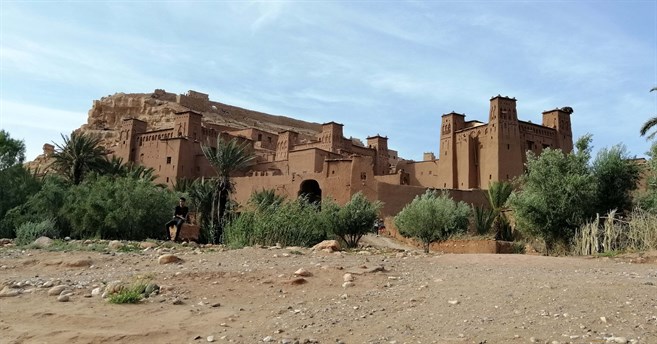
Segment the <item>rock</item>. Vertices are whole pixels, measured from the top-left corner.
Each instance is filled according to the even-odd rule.
[[[301,268],[294,272],[294,274],[297,276],[306,277],[312,276],[312,273],[303,268]]]
[[[117,250],[124,246],[125,245],[121,242],[117,240],[113,240],[109,242],[108,247],[109,249],[113,250]]]
[[[601,322],[606,323],[607,323],[607,321],[606,317],[600,317]]]
[[[343,288],[346,288],[355,286],[356,285],[352,282],[344,282],[342,285]]]
[[[147,242],[141,242],[139,246],[143,249],[153,248],[157,247],[157,244],[153,242],[149,242],[145,241]]]
[[[91,291],[91,296],[97,296],[101,295],[101,288],[99,287],[95,288]]]
[[[352,274],[351,273],[347,273],[343,275],[343,281],[346,282],[353,282],[354,280],[354,278]]]
[[[448,303],[452,305],[456,305],[460,303],[458,300],[449,300]]]
[[[49,288],[53,286],[54,284],[54,283],[51,279],[50,281],[46,281],[42,286],[44,288]]]
[[[49,296],[53,296],[60,295],[66,288],[66,286],[64,285],[57,285],[59,286],[55,286],[48,290],[48,294]]]
[[[158,263],[161,264],[167,264],[174,263],[182,261],[182,260],[175,255],[171,254],[163,254],[165,255],[161,255],[158,259]]]
[[[0,291],[0,297],[13,297],[19,295],[20,293],[18,290],[12,289],[6,286],[1,290]]]
[[[305,278],[299,277],[285,282],[285,283],[293,285],[299,285],[307,283],[307,281]]]
[[[0,246],[2,246],[7,245],[12,243],[12,240],[7,238],[0,238]]]
[[[624,337],[613,337],[609,339],[612,339],[614,343],[619,343],[624,344],[628,343],[628,340]]]
[[[121,291],[125,288],[121,281],[113,281],[109,283],[108,283],[105,288],[104,293],[106,296],[111,295],[117,293]]]
[[[72,260],[64,262],[63,265],[67,266],[68,267],[88,267],[92,265],[92,263],[91,259],[75,259],[77,260]]]
[[[48,247],[52,245],[54,241],[48,237],[43,236],[41,237],[40,237],[33,242],[34,246],[38,247],[39,248],[44,248]]]
[[[270,342],[274,341],[274,338],[271,336],[267,336],[263,338],[262,341],[265,342]]]
[[[209,336],[206,338],[207,342],[214,342],[215,338],[214,340],[214,336]]]
[[[335,251],[340,251],[341,248],[339,242],[336,240],[325,240],[315,245],[312,249],[316,251],[324,250],[328,250],[332,252]]]
[[[70,299],[68,295],[60,295],[57,297],[57,301],[62,302],[68,302]]]
[[[147,297],[148,296],[154,293],[159,293],[160,288],[157,284],[153,283],[148,283],[145,288],[144,293]]]
[[[181,300],[176,298],[176,300],[175,298],[172,302],[173,305],[182,305],[185,303]]]

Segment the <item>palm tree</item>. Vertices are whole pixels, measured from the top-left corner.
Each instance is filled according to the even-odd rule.
[[[196,179],[191,182],[184,182],[187,186],[184,191],[178,190],[176,191],[185,192],[189,195],[191,207],[196,211],[197,220],[201,230],[199,240],[201,242],[215,242],[214,238],[215,236],[214,230],[213,215],[215,213],[213,209],[214,205],[214,197],[216,188],[215,181],[210,179],[200,178],[201,179]],[[188,181],[192,179],[185,179]]]
[[[124,163],[122,158],[113,156],[111,158],[106,160],[103,168],[100,172],[105,175],[116,177],[125,177],[150,182],[154,182],[157,177],[155,170],[151,167],[146,167],[142,165],[138,165],[133,162]]]
[[[495,240],[512,240],[511,230],[509,222],[504,212],[508,200],[513,190],[511,183],[498,181],[490,184],[488,191],[488,198],[491,209],[493,213],[493,220],[492,227],[495,233]]]
[[[214,196],[216,207],[217,220],[215,223],[215,242],[221,242],[221,237],[226,207],[230,195],[234,190],[230,178],[230,174],[247,167],[254,161],[255,157],[248,141],[241,145],[236,137],[228,141],[223,139],[218,135],[216,149],[208,146],[203,145],[202,150],[205,156],[216,171],[218,175],[218,179]]]
[[[657,117],[652,117],[645,122],[641,128],[640,131],[641,136],[645,136],[646,133],[651,129],[657,125]],[[657,132],[654,132],[647,136],[649,140],[654,138],[657,133]],[[653,87],[650,91],[650,92],[655,91],[657,91],[657,87]]]
[[[81,183],[87,173],[94,171],[102,171],[107,164],[106,156],[106,151],[100,144],[101,140],[100,137],[88,134],[73,132],[70,137],[62,135],[64,143],[62,145],[55,143],[56,149],[54,155],[53,167],[65,176],[71,182],[76,185]]]
[[[262,210],[272,208],[278,208],[285,201],[285,197],[277,194],[274,189],[262,189],[261,191],[257,191],[252,194],[248,202],[257,209]]]

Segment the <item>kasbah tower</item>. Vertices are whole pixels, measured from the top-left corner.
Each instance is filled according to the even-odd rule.
[[[422,161],[408,161],[397,156],[397,152],[388,148],[388,138],[377,134],[369,137],[363,146],[343,136],[343,125],[333,122],[317,125],[318,131],[314,135],[304,134],[291,130],[276,132],[255,128],[235,128],[203,122],[203,114],[212,106],[207,94],[191,91],[184,95],[175,95],[158,90],[158,97],[171,99],[184,104],[189,110],[176,113],[171,128],[147,131],[148,123],[131,117],[128,113],[123,116],[120,137],[112,148],[113,154],[133,163],[153,168],[158,175],[157,181],[171,185],[181,178],[211,177],[216,174],[201,151],[201,143],[216,147],[218,134],[224,139],[236,138],[252,147],[257,158],[254,165],[234,175],[236,201],[243,205],[253,192],[269,188],[289,198],[305,195],[318,201],[329,196],[339,203],[346,203],[356,192],[361,192],[370,199],[384,201],[383,216],[394,215],[416,196],[431,188],[448,190],[453,198],[477,205],[487,203],[484,192],[490,183],[496,181],[507,181],[523,173],[528,150],[538,154],[547,147],[570,153],[573,147],[570,115],[574,112],[569,106],[543,112],[541,125],[519,120],[516,108],[516,99],[498,95],[490,99],[488,123],[472,120],[467,122],[465,115],[454,112],[442,115],[438,154],[425,153]]]

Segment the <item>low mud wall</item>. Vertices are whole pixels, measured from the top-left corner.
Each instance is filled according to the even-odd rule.
[[[449,240],[437,243],[430,244],[430,251],[437,252],[462,254],[466,253],[483,254],[508,254],[513,253],[513,242],[490,240],[469,240]],[[395,226],[393,217],[386,217],[384,221],[385,230],[382,234],[393,238],[408,245],[423,249],[423,244],[419,241],[415,239],[403,237],[399,232]]]

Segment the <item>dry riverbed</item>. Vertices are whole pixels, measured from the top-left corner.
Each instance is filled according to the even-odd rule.
[[[137,250],[126,252],[120,250],[54,252],[34,249],[0,248],[0,325],[0,343],[260,343],[657,343],[657,266],[654,257],[608,258],[547,257],[527,255],[425,254],[398,244],[329,253],[302,248],[249,248],[229,250],[222,247],[168,246],[150,243]],[[159,286],[160,292],[136,304],[111,304],[101,297],[107,285],[117,281],[128,284],[146,280]],[[165,254],[173,254],[182,261],[161,265],[157,259]]]

